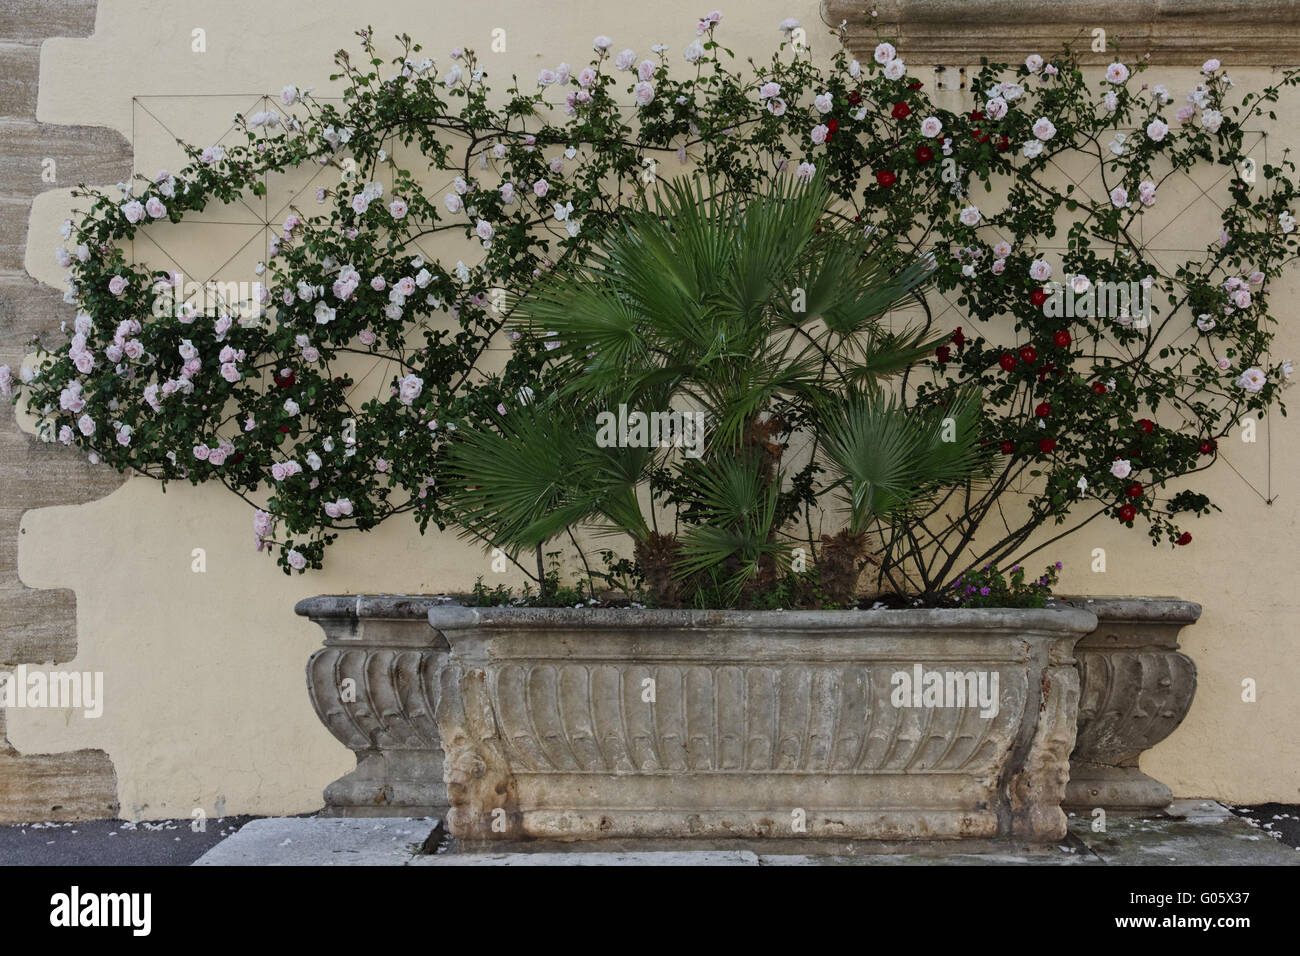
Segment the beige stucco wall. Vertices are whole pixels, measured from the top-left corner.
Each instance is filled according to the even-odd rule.
[[[27,586],[73,588],[77,593],[79,653],[64,669],[104,671],[107,702],[99,720],[58,711],[14,710],[7,714],[8,738],[23,753],[102,747],[114,762],[123,817],[155,818],[205,812],[283,814],[317,809],[322,786],[351,767],[350,754],[319,724],[307,700],[302,668],[321,634],[290,611],[295,600],[314,593],[465,590],[479,574],[497,583],[480,550],[435,532],[423,538],[406,522],[344,540],[329,551],[324,572],[288,578],[252,550],[251,509],[221,489],[174,485],[164,495],[155,482],[134,478],[100,502],[30,511],[23,519],[18,568]],[[326,90],[332,50],[352,45],[351,30],[369,23],[380,37],[407,30],[442,60],[452,45],[474,46],[497,82],[516,71],[522,77],[563,60],[581,64],[598,32],[639,51],[658,41],[672,44],[675,57],[694,36],[699,3],[481,2],[472,4],[403,0],[366,9],[346,0],[266,4],[249,0],[101,0],[95,35],[85,40],[49,40],[43,48],[38,116],[47,123],[110,125],[136,141],[138,171],[179,166],[166,135],[152,125],[163,111],[176,134],[203,141],[242,103],[239,97],[142,101],[155,116],[143,116],[132,97],[268,93],[290,82]],[[1202,622],[1185,634],[1185,646],[1201,667],[1197,701],[1182,728],[1148,757],[1145,768],[1184,795],[1214,796],[1235,801],[1300,800],[1300,766],[1293,741],[1300,705],[1291,690],[1300,679],[1296,644],[1295,531],[1300,499],[1294,420],[1275,419],[1254,445],[1224,441],[1224,461],[1204,484],[1226,513],[1193,522],[1193,547],[1154,550],[1143,534],[1100,521],[1043,557],[1065,561],[1064,591],[1177,595],[1200,601],[1207,608]],[[786,16],[799,17],[822,52],[834,49],[812,0],[749,0],[725,12],[724,37],[739,54],[765,58],[780,38],[775,26]],[[61,276],[50,254],[71,201],[65,191],[40,196],[32,215],[27,268],[38,278],[57,286]],[[240,227],[180,226],[165,245],[194,272],[203,268],[204,244],[232,242]],[[1300,352],[1292,307],[1282,305],[1279,356]],[[1150,80],[1186,90],[1192,72],[1156,69]],[[1227,463],[1262,491],[1267,489],[1270,448],[1273,504],[1265,505]],[[507,29],[507,52],[488,52],[494,27]],[[1242,678],[1259,682],[1258,703],[1241,702]],[[1094,547],[1107,551],[1107,573],[1088,571]],[[191,53],[191,30],[206,29],[207,53]],[[1201,208],[1171,232],[1188,234],[1208,214]],[[1300,130],[1300,110],[1288,106],[1280,129]],[[1234,71],[1239,85],[1258,83],[1267,71]],[[206,573],[190,570],[195,548],[205,551]],[[151,263],[164,258],[158,249],[140,250]]]

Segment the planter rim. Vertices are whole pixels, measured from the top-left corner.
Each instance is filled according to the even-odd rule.
[[[1044,609],[928,609],[763,611],[663,609],[465,607],[444,605],[429,608],[428,621],[435,630],[511,630],[522,626],[534,630],[643,630],[649,627],[668,630],[841,632],[863,628],[924,632],[955,630],[1025,630],[1085,634],[1097,628],[1097,616],[1090,610],[1066,606]]]
[[[456,598],[446,595],[368,594],[352,594],[348,595],[319,595],[302,599],[295,604],[294,611],[297,615],[314,619],[342,618],[347,619],[375,619],[412,620],[425,619],[430,609],[455,603]]]
[[[1091,611],[1102,621],[1163,622],[1193,624],[1201,617],[1203,607],[1198,603],[1171,596],[1081,595],[1054,595],[1053,600],[1058,603]]]

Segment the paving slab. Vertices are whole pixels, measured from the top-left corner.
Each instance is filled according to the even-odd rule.
[[[1193,865],[1208,864],[1238,866],[1300,865],[1300,851],[1280,841],[1214,801],[1174,801],[1175,817],[1170,819],[1141,819],[1110,815],[1104,832],[1093,832],[1086,819],[1072,826],[1072,831],[1092,853],[1111,865]]]
[[[419,853],[422,845],[438,827],[439,820],[426,818],[313,818],[267,818],[251,821],[237,833],[208,851],[192,865],[199,866],[381,866],[404,865]]]
[[[774,848],[770,842],[728,846],[697,844],[679,846],[618,843],[519,846],[460,853],[445,838],[439,821],[431,818],[272,818],[253,821],[203,855],[194,865],[639,866],[911,866],[1300,865],[1300,853],[1214,801],[1177,800],[1166,818],[1144,819],[1110,815],[1103,831],[1094,831],[1092,817],[1072,816],[1070,836],[1059,845],[1016,846],[1004,844],[828,844],[788,843]]]

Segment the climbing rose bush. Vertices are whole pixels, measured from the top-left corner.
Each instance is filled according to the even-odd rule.
[[[1153,541],[1190,542],[1187,519],[1214,506],[1184,480],[1213,463],[1218,442],[1242,415],[1278,409],[1293,366],[1271,359],[1270,287],[1296,254],[1294,163],[1247,154],[1246,127],[1275,118],[1271,106],[1298,77],[1289,72],[1268,90],[1240,93],[1216,59],[1190,91],[1142,81],[1149,64],[1114,62],[1101,77],[1086,77],[1069,50],[1012,65],[984,63],[960,112],[939,107],[887,38],[864,64],[839,51],[821,68],[786,20],[770,60],[737,64],[715,12],[649,48],[597,36],[581,62],[559,62],[492,95],[482,64],[470,48],[435,59],[404,34],[383,52],[369,30],[359,32],[360,54],[336,53],[341,104],[286,85],[273,110],[239,118],[232,142],[189,146],[186,167],[107,190],[79,189],[87,210],[66,225],[57,258],[69,271],[67,301],[78,310],[65,334],[46,337],[20,379],[0,368],[0,390],[24,399],[44,440],[72,445],[118,469],[167,481],[218,482],[250,503],[255,547],[273,552],[286,572],[320,566],[325,547],[344,529],[366,529],[399,514],[444,526],[438,481],[448,442],[468,423],[489,425],[547,388],[548,336],[510,328],[511,310],[549,268],[585,254],[592,228],[641,203],[665,170],[702,171],[718,188],[753,194],[776,177],[823,175],[837,200],[832,215],[859,225],[898,265],[935,252],[935,286],[901,322],[950,339],[904,377],[903,400],[925,408],[977,383],[985,397],[984,435],[1004,456],[991,480],[957,489],[928,512],[879,529],[879,584],[931,597],[966,568],[1008,562],[1043,524],[1066,523],[1063,534],[1100,516],[1148,529]],[[126,258],[126,242],[216,204],[264,194],[278,175],[319,166],[334,176],[308,203],[288,207],[242,302],[227,294],[216,309],[170,308],[176,276]],[[1147,248],[1141,227],[1180,176],[1220,169],[1221,228],[1181,244],[1204,250],[1173,263]],[[1052,304],[1106,284],[1133,284],[1151,294],[1150,315],[1065,315]],[[1056,174],[1068,162],[1090,164],[1100,185],[1088,191]],[[997,504],[1026,479],[1031,489],[1014,521]],[[462,243],[454,262],[423,250],[450,237]],[[958,304],[960,319],[941,314],[941,295]],[[489,346],[509,346],[506,362],[490,362]]]

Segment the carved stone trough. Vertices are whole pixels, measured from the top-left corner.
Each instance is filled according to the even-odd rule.
[[[437,696],[436,717],[446,754],[450,832],[466,845],[495,840],[711,837],[825,837],[892,840],[1006,837],[1026,841],[1055,841],[1065,836],[1064,795],[1076,726],[1079,680],[1071,650],[1096,625],[1094,614],[1080,609],[760,612],[434,607],[427,617],[449,649]],[[434,693],[419,697],[422,715]]]

